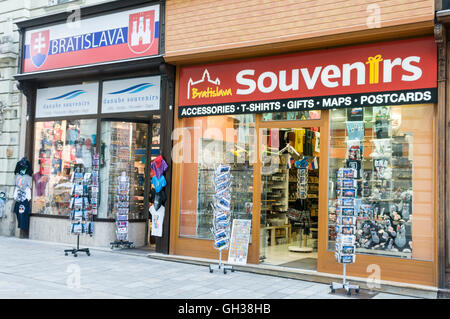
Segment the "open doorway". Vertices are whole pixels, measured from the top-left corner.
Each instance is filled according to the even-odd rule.
[[[274,128],[266,129],[262,135],[261,146],[261,201],[260,262],[266,264],[312,270],[317,270],[317,265],[319,210],[319,176],[320,154],[320,128],[316,127],[307,128],[293,127],[291,128]]]
[[[115,221],[116,226],[114,230],[117,243],[121,242],[130,243],[127,247],[136,247],[140,249],[151,250],[156,250],[156,239],[151,234],[151,219],[149,213],[151,182],[150,168],[152,163],[160,154],[160,115],[153,115],[148,119],[144,120],[130,119],[103,119],[101,126],[101,160],[100,177],[101,185],[100,208],[99,215]]]
[[[149,170],[151,170],[151,165],[156,158],[161,155],[160,136],[161,125],[160,120],[160,115],[153,115],[151,119],[149,130],[150,139],[149,144],[150,160],[148,164],[149,166]],[[152,219],[150,215],[147,215],[146,234],[146,248],[151,250],[156,251],[156,237],[151,235],[152,225]],[[149,186],[149,200],[150,202],[148,206],[152,205],[154,200],[154,196],[151,196],[152,192],[152,185],[150,181]],[[149,174],[152,176],[152,173]]]

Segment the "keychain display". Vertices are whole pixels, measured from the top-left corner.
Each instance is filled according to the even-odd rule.
[[[228,249],[230,240],[231,229],[231,192],[232,178],[230,165],[220,164],[215,169],[212,182],[215,190],[214,202],[210,205],[213,211],[213,221],[211,231],[213,236],[215,249],[219,250],[219,265],[209,265],[209,271],[212,273],[214,269],[220,270],[223,269],[224,275],[228,269],[234,271],[233,267],[222,264],[222,252],[224,249]]]
[[[308,168],[306,167],[299,167],[297,171],[298,176],[297,181],[297,198],[302,199],[307,199],[308,191]]]

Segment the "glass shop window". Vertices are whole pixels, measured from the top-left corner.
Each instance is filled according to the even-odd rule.
[[[435,181],[433,171],[435,158],[433,152],[434,113],[433,105],[413,105],[409,106],[389,106],[330,110],[329,198],[328,203],[328,249],[333,251],[336,234],[336,171],[342,167],[357,169],[356,202],[357,225],[355,230],[356,238],[356,253],[369,254],[430,261],[433,257],[434,229],[434,206],[433,202]]]
[[[71,176],[75,168],[81,168],[86,172],[90,172],[92,168],[92,155],[94,154],[96,146],[96,119],[87,119],[85,120],[69,120],[38,122],[35,123],[34,161],[33,214],[39,214],[69,216],[71,210],[69,208],[71,196],[70,194],[72,187]]]
[[[292,120],[319,120],[321,117],[321,111],[319,110],[312,110],[310,111],[301,111],[283,112],[263,113],[263,121],[271,121]]]
[[[173,161],[181,161],[182,167],[181,176],[180,215],[179,236],[206,239],[214,239],[211,232],[213,212],[211,205],[215,196],[213,180],[215,166],[221,164],[231,164],[232,185],[231,190],[231,223],[234,218],[247,219],[252,219],[253,199],[253,164],[255,160],[255,131],[254,127],[255,117],[251,115],[244,115],[195,118],[183,120],[184,126],[181,131],[174,133]]]
[[[144,205],[145,201],[145,167],[147,159],[147,144],[148,124],[142,123],[104,121],[101,125],[101,150],[100,173],[100,203],[98,215],[99,218],[106,218],[115,219],[118,209],[123,208],[129,209],[129,219],[142,219],[145,215],[145,209]],[[130,196],[129,207],[119,207],[120,205],[117,191],[118,179],[124,173],[129,179],[129,192]]]

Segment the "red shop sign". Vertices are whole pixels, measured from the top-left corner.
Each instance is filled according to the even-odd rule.
[[[180,71],[179,104],[179,117],[205,116],[212,115],[294,111],[370,106],[433,103],[437,101],[437,48],[432,36],[412,39],[322,50],[196,66],[182,67]]]

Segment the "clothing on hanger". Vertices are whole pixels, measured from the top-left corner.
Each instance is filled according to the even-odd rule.
[[[295,139],[294,147],[298,153],[302,154],[303,152],[304,154],[304,147],[305,133],[305,129],[301,128],[302,129],[294,129]]]

